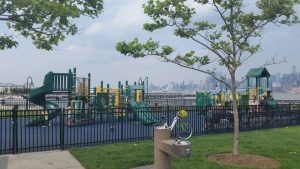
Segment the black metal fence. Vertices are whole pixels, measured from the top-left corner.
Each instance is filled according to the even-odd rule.
[[[184,107],[147,107],[134,109],[126,107],[110,108],[100,110],[94,109],[71,109],[43,110],[39,109],[21,110],[16,106],[11,110],[0,110],[0,154],[18,153],[38,151],[65,149],[73,147],[82,147],[121,142],[151,139],[153,130],[152,124],[158,122],[160,117],[164,116],[170,124],[178,111],[184,109],[188,111],[189,115],[185,120],[192,124],[194,135],[203,135],[217,133],[233,132],[233,116],[231,107],[198,107],[194,106]],[[293,105],[277,105],[273,106],[261,106],[259,107],[239,106],[239,119],[241,131],[254,130],[287,126],[300,124],[300,111],[299,106]]]

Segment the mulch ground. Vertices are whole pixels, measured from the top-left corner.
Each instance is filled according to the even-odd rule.
[[[235,159],[234,159],[232,154],[230,153],[226,153],[224,154],[218,154],[210,155],[208,158],[208,160],[221,164],[226,165],[236,166],[243,167],[263,168],[276,168],[280,166],[280,163],[277,161],[270,158],[265,157],[256,155],[246,154],[241,154]]]

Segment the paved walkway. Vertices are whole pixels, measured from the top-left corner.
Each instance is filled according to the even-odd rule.
[[[51,151],[49,152],[25,153],[24,154],[0,156],[0,169],[84,169],[78,161],[67,151]]]
[[[145,166],[142,166],[134,168],[132,169],[154,169],[154,165],[149,165]]]

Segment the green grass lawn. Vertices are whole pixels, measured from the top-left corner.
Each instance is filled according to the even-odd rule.
[[[240,144],[240,152],[254,154],[273,158],[281,163],[280,169],[300,169],[300,126],[266,130],[247,132],[241,133]],[[153,141],[144,141],[140,142],[119,144],[107,145],[98,147],[88,148],[71,149],[70,151],[80,162],[86,169],[129,169],[138,166],[153,164]],[[207,156],[211,154],[227,152],[231,152],[232,138],[232,134],[222,134],[218,135],[210,135],[198,137],[199,136],[191,138],[192,146],[192,156],[189,158],[180,160],[176,159],[172,159],[172,169],[239,169],[239,167],[233,167],[220,165],[207,160]]]

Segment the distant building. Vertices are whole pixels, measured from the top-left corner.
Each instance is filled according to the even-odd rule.
[[[281,83],[277,82],[273,82],[272,84],[272,88],[273,92],[281,92],[282,90],[282,88]]]
[[[292,73],[295,74],[297,73],[296,69],[296,65],[293,65],[292,69]]]
[[[216,88],[217,80],[215,78],[211,77],[207,77],[205,83],[205,90],[215,90]]]
[[[10,83],[0,83],[0,93],[9,94],[11,93],[11,89],[21,89],[25,87],[22,85],[18,85]]]
[[[0,86],[0,93],[3,93],[5,91],[4,87]]]

